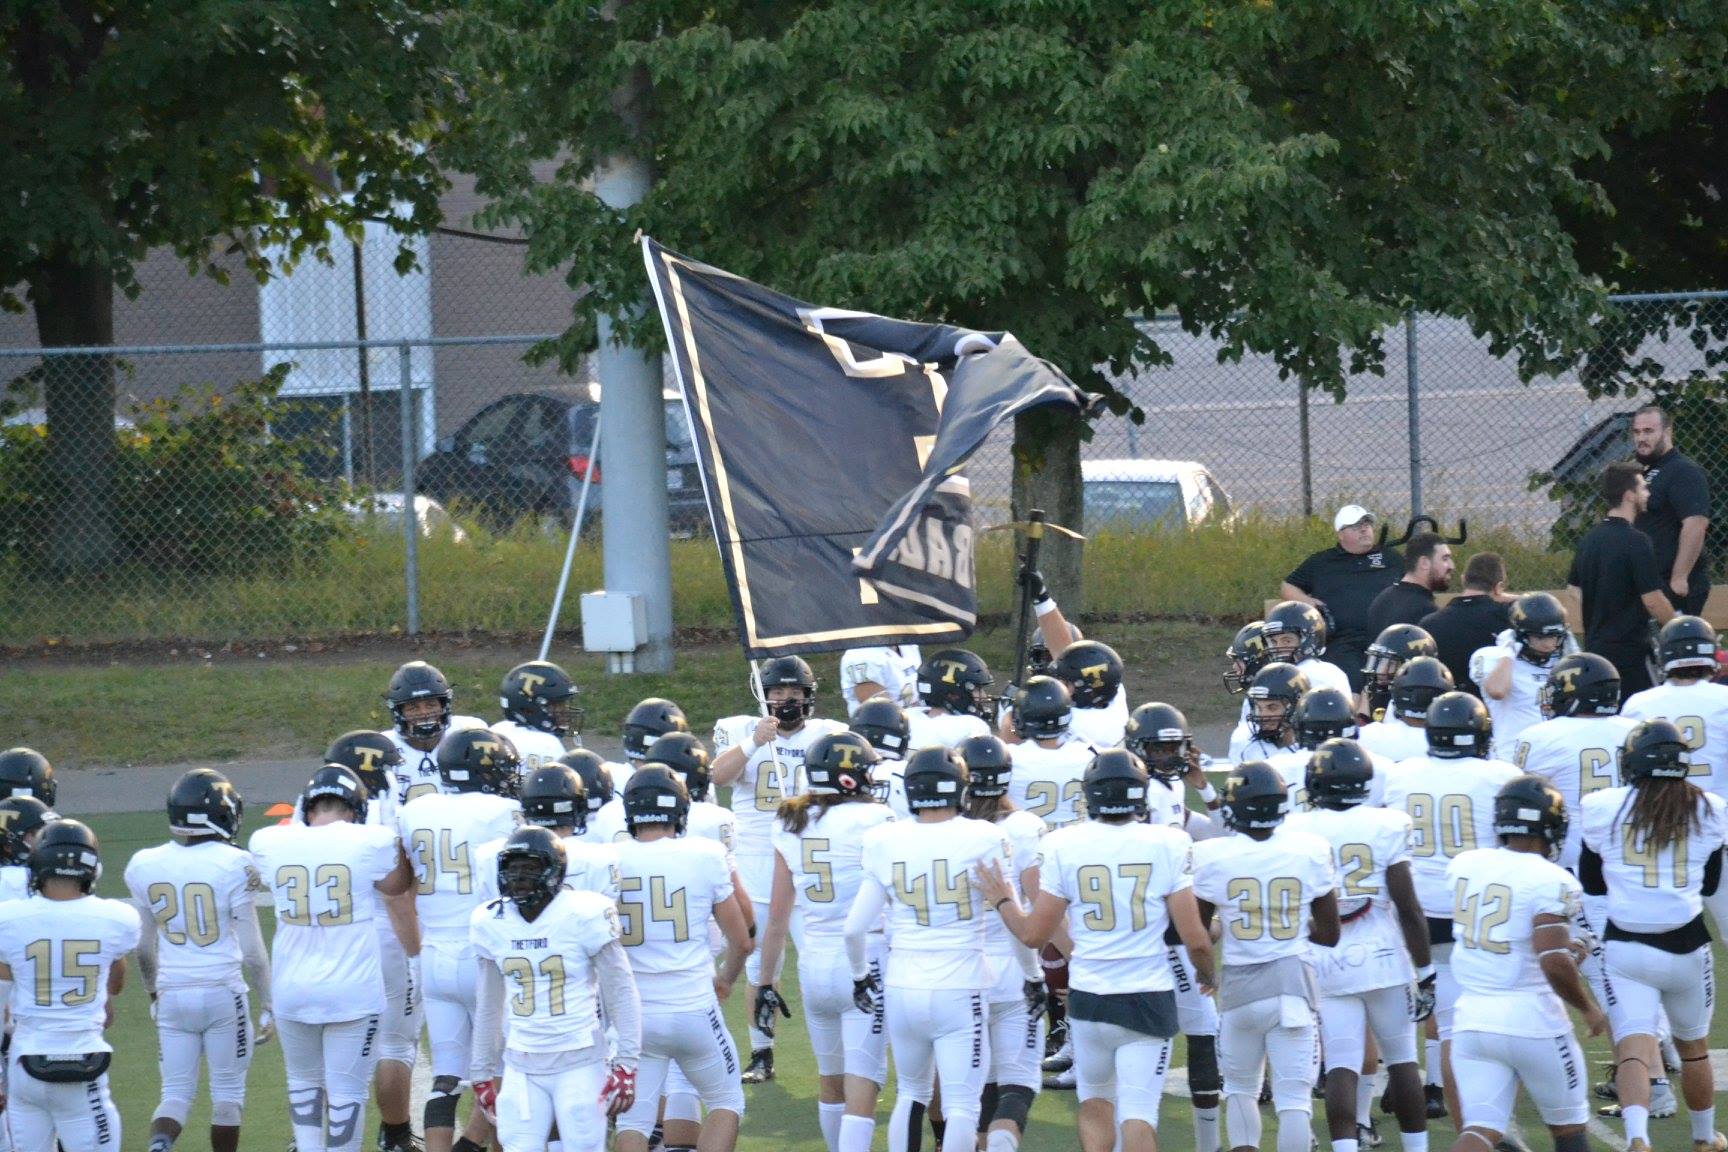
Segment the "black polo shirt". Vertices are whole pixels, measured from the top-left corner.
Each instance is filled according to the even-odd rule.
[[[1590,529],[1578,543],[1567,582],[1581,589],[1586,650],[1595,651],[1640,649],[1648,643],[1648,613],[1640,597],[1663,587],[1650,539],[1624,519],[1609,516]]]
[[[1671,575],[1678,548],[1681,522],[1689,516],[1711,516],[1711,501],[1708,476],[1699,465],[1672,448],[1668,453],[1644,466],[1650,495],[1646,510],[1638,516],[1634,526],[1649,537],[1655,556],[1659,575],[1666,581]],[[1692,572],[1703,573],[1708,571],[1707,557],[1701,554]]]
[[[1416,624],[1425,616],[1435,611],[1436,604],[1433,592],[1425,587],[1401,579],[1379,593],[1370,607],[1367,632],[1371,640],[1387,627],[1399,623]]]
[[[1336,545],[1308,557],[1284,579],[1306,594],[1325,603],[1332,616],[1333,626],[1330,642],[1361,651],[1376,635],[1368,630],[1369,610],[1378,593],[1400,580],[1403,568],[1402,555],[1394,548],[1376,549],[1362,555],[1353,555]]]
[[[1454,599],[1442,608],[1421,618],[1417,623],[1433,637],[1438,649],[1438,657],[1452,674],[1456,687],[1481,697],[1480,688],[1468,676],[1470,656],[1480,648],[1492,646],[1501,632],[1510,627],[1510,605],[1482,592],[1469,592]]]

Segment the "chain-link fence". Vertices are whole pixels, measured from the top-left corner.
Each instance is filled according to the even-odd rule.
[[[397,274],[395,239],[370,238],[342,259],[265,285],[193,286],[191,299],[160,291],[117,309],[116,346],[44,352],[0,323],[0,378],[6,403],[0,456],[0,643],[178,637],[206,640],[376,631],[526,629],[543,620],[587,478],[589,523],[606,491],[594,441],[599,386],[526,357],[568,318],[569,292],[558,282],[523,279],[514,251],[440,236],[414,251],[418,272]],[[1728,491],[1728,421],[1721,398],[1728,345],[1728,292],[1616,299],[1597,349],[1568,374],[1526,382],[1460,322],[1423,315],[1388,333],[1385,375],[1353,377],[1343,403],[1282,378],[1268,357],[1220,364],[1217,345],[1161,320],[1148,325],[1174,364],[1120,385],[1144,413],[1144,423],[1106,415],[1082,450],[1087,526],[1162,532],[1176,525],[1254,517],[1295,519],[1356,501],[1398,522],[1412,509],[1517,533],[1537,547],[1568,542],[1554,527],[1594,514],[1594,478],[1607,461],[1628,455],[1630,412],[1654,397],[1677,412],[1677,441]],[[700,535],[706,516],[682,414],[669,405],[667,471],[675,535]],[[703,575],[674,579],[681,623],[726,623],[712,546],[698,541],[678,554]],[[1007,428],[984,447],[970,469],[982,519],[1005,520],[1012,467]],[[200,311],[220,338],[170,344],[145,335],[194,329]],[[584,549],[576,581],[599,581],[592,549]]]

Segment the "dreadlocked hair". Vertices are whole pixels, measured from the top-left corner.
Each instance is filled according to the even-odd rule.
[[[860,801],[871,802],[874,798],[867,790],[852,795],[830,794],[801,794],[782,801],[777,813],[777,818],[788,833],[795,835],[801,834],[808,826],[818,821],[830,808],[844,803]]]
[[[1688,780],[1681,778],[1645,778],[1635,783],[1622,810],[1627,828],[1650,853],[1678,843],[1703,827],[1700,812],[1703,802],[1703,792]]]

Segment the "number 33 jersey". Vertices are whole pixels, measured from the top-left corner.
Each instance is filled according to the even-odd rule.
[[[380,913],[380,897],[374,886],[392,872],[398,859],[398,840],[392,828],[341,821],[317,826],[293,824],[264,827],[254,834],[249,845],[265,884],[271,891],[276,920],[272,954],[273,1007],[278,1018],[305,1023],[328,1023],[359,1019],[385,1010],[385,995],[375,920]]]
[[[1474,757],[1443,759],[1419,757],[1397,763],[1389,774],[1383,798],[1384,807],[1404,812],[1412,821],[1410,854],[1415,891],[1426,918],[1447,920],[1452,914],[1452,891],[1445,874],[1452,859],[1470,850],[1493,847],[1499,842],[1493,831],[1494,803],[1501,787],[1521,774],[1511,763]]]
[[[1533,945],[1534,917],[1551,914],[1571,923],[1578,910],[1582,887],[1570,873],[1539,856],[1499,847],[1461,853],[1449,866],[1445,880],[1453,892],[1454,943],[1449,962],[1460,993],[1455,1010],[1454,1031],[1471,1031],[1540,1038],[1570,1034],[1571,1026],[1565,1006],[1546,980]]]
[[[125,881],[134,901],[155,918],[149,929],[158,933],[158,986],[161,990],[211,985],[236,990],[243,987],[241,946],[233,926],[244,916],[262,882],[249,853],[225,842],[206,840],[188,845],[172,842],[137,852],[125,868]]]
[[[12,969],[12,989],[9,1007],[15,1029],[9,1048],[13,1055],[91,1054],[113,1050],[103,1037],[108,976],[113,962],[138,946],[142,926],[138,909],[125,902],[89,896],[69,901],[55,901],[39,896],[0,905],[0,960]]]
[[[1223,931],[1222,960],[1228,966],[1256,965],[1291,957],[1306,959],[1309,947],[1307,934],[1310,904],[1337,887],[1330,844],[1319,836],[1282,826],[1263,842],[1244,835],[1231,835],[1195,844],[1193,888],[1197,897],[1215,906]]]

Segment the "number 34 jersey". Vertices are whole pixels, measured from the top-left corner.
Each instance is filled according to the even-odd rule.
[[[1383,799],[1384,807],[1404,812],[1411,820],[1410,854],[1415,891],[1426,918],[1449,919],[1452,914],[1452,889],[1445,876],[1451,860],[1472,849],[1494,847],[1499,841],[1493,831],[1494,803],[1501,787],[1520,774],[1517,768],[1506,762],[1475,757],[1444,759],[1418,757],[1397,763],[1389,773]]]
[[[271,891],[277,924],[272,949],[273,1007],[278,1018],[317,1025],[356,1019],[384,1011],[385,1001],[378,937],[373,921],[380,915],[380,897],[374,886],[391,873],[398,859],[398,842],[394,829],[341,821],[317,826],[293,824],[264,827],[255,832],[249,844],[264,881]]]
[[[213,839],[190,844],[172,842],[137,852],[125,868],[125,882],[135,902],[149,909],[155,920],[149,927],[158,933],[158,989],[214,986],[237,990],[243,987],[241,946],[233,926],[245,913],[262,882],[249,852]]]
[[[1195,844],[1193,887],[1197,897],[1215,906],[1223,928],[1222,963],[1232,967],[1265,963],[1286,958],[1307,958],[1309,946],[1307,935],[1310,904],[1337,887],[1331,848],[1326,839],[1284,825],[1262,842],[1243,835],[1231,835]]]
[[[138,909],[125,902],[89,896],[59,902],[38,895],[0,905],[0,960],[12,970],[12,989],[9,1007],[15,1029],[9,1048],[13,1055],[79,1054],[112,1051],[103,1036],[108,976],[113,963],[138,945],[142,926]]]
[[[1537,855],[1496,847],[1464,852],[1449,865],[1445,880],[1453,892],[1454,944],[1449,962],[1460,993],[1455,1010],[1454,1031],[1471,1031],[1540,1038],[1570,1034],[1571,1027],[1565,1006],[1543,975],[1533,943],[1534,917],[1547,914],[1572,922],[1578,910],[1582,887],[1570,873]]]

